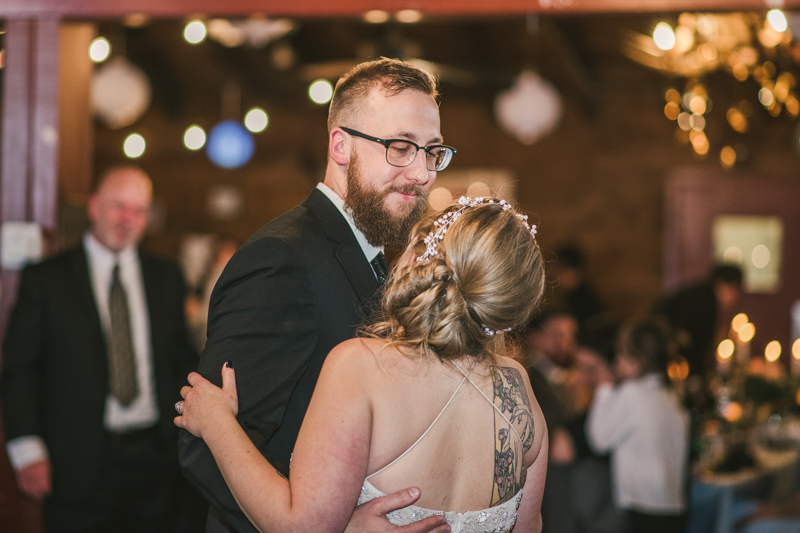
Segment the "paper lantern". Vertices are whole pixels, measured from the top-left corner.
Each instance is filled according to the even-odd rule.
[[[98,69],[93,76],[91,87],[91,100],[94,113],[99,117],[112,129],[117,129],[131,125],[142,116],[149,106],[151,99],[151,88],[149,80],[142,70],[129,62],[123,57],[116,57]]]
[[[531,145],[553,130],[560,120],[562,106],[560,95],[551,84],[532,71],[522,71],[510,89],[499,94],[495,100],[495,115],[501,127],[520,142],[526,145]]]

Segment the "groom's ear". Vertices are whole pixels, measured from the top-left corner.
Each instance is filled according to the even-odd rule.
[[[343,131],[339,128],[333,128],[329,135],[329,157],[336,163],[343,166],[349,164],[350,154],[350,144]]]

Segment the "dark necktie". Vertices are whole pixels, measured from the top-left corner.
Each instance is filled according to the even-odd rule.
[[[381,285],[385,283],[389,269],[389,265],[387,261],[383,252],[379,252],[375,258],[371,262],[372,267],[375,273],[378,280]]]
[[[138,389],[136,363],[133,346],[128,304],[126,293],[119,276],[119,267],[117,263],[112,270],[112,281],[109,296],[110,330],[108,346],[108,358],[111,394],[124,406],[129,405],[138,395]]]

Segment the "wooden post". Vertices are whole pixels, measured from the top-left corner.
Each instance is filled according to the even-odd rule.
[[[53,236],[56,229],[57,205],[58,101],[58,64],[59,20],[40,19],[35,20],[9,20],[6,24],[5,47],[6,64],[3,79],[2,137],[0,145],[0,222],[4,225],[10,222],[36,222],[46,235]],[[41,519],[39,506],[20,496],[13,483],[13,475],[5,453],[5,442],[0,430],[0,491],[4,497],[0,501],[0,530],[14,530],[29,533],[41,532]],[[19,277],[19,270],[0,267],[0,336],[4,336],[8,315],[15,301]]]

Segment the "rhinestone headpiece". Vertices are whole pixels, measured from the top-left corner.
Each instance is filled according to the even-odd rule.
[[[425,238],[426,252],[415,260],[420,261],[427,260],[438,255],[438,245],[443,239],[449,228],[463,213],[467,208],[485,204],[499,204],[505,212],[512,207],[506,200],[501,200],[479,197],[475,198],[464,196],[459,198],[458,203],[461,207],[457,210],[446,213],[434,222],[434,228]],[[521,220],[534,238],[537,233],[537,225],[529,225],[527,215],[517,214],[516,217]]]
[[[445,235],[450,227],[463,213],[467,208],[485,204],[497,204],[501,206],[504,212],[513,206],[504,200],[480,197],[473,198],[471,197],[463,196],[459,198],[458,203],[461,207],[459,209],[446,213],[434,222],[434,228],[425,238],[426,249],[425,253],[417,257],[416,261],[423,261],[438,256],[438,245],[443,240]],[[537,225],[529,225],[527,215],[517,214],[516,216],[525,226],[534,238],[537,233]],[[482,324],[482,329],[487,335],[492,336],[512,331],[513,327],[497,330],[492,329]]]

